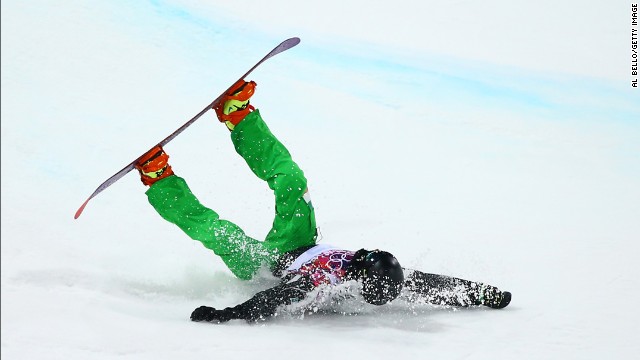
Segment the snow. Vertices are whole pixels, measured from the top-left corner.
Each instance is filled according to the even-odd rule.
[[[269,359],[298,356],[311,359],[341,356],[361,358],[510,359],[630,359],[640,352],[637,339],[640,212],[640,92],[630,86],[630,4],[619,1],[587,6],[579,1],[519,3],[503,1],[438,3],[430,1],[294,3],[281,1],[216,2],[200,1],[96,2],[2,1],[2,107],[1,352],[8,359],[198,359],[202,358]],[[253,102],[307,174],[323,242],[349,248],[379,248],[394,252],[403,266],[490,283],[514,293],[512,304],[504,310],[442,308],[401,304],[305,317],[286,315],[256,326],[237,321],[222,325],[190,323],[189,313],[201,304],[222,307],[239,303],[270,284],[269,278],[246,283],[234,278],[217,257],[154,213],[134,172],[91,201],[78,221],[72,215],[96,186],[197,113],[276,44],[292,35],[301,37],[301,44],[264,64],[250,77],[259,84]],[[166,147],[175,171],[186,179],[200,200],[260,239],[270,228],[273,204],[269,188],[253,176],[233,150],[226,129],[209,112]]]

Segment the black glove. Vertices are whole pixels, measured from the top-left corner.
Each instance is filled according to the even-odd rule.
[[[204,321],[216,323],[220,323],[229,321],[229,320],[237,318],[232,310],[228,308],[221,310],[217,310],[214,308],[206,306],[201,306],[192,312],[190,319],[197,322]]]

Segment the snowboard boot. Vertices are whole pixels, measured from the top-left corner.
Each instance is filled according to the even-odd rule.
[[[139,171],[143,185],[151,186],[158,181],[174,174],[172,169],[168,162],[169,157],[160,146],[155,146],[155,147],[138,159],[134,166]]]
[[[219,121],[225,123],[231,132],[245,117],[248,114],[255,109],[249,102],[250,97],[254,94],[255,88],[257,84],[253,81],[247,82],[242,79],[233,85],[230,89],[224,96],[218,105],[214,107]]]
[[[511,298],[511,293],[506,291],[504,293],[495,287],[486,285],[481,288],[479,300],[480,304],[494,309],[501,309],[505,307],[510,304]]]

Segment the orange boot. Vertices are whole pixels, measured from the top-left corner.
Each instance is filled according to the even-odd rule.
[[[253,81],[247,82],[242,79],[233,85],[214,109],[220,122],[224,122],[231,131],[245,118],[245,116],[255,109],[249,102],[250,97],[254,94],[255,88],[257,84]]]
[[[150,186],[158,181],[174,174],[171,167],[168,163],[169,157],[160,146],[155,146],[155,147],[138,159],[135,165],[135,167],[140,173],[142,183],[145,185]]]

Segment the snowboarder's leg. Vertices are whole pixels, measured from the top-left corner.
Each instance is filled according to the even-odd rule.
[[[220,219],[216,212],[202,205],[190,190],[184,179],[173,174],[165,175],[172,168],[167,164],[168,157],[160,147],[150,152],[151,157],[160,150],[161,155],[154,158],[150,162],[143,159],[137,167],[140,172],[143,183],[150,186],[146,193],[151,204],[164,219],[177,225],[191,238],[200,242],[219,256],[236,276],[242,279],[250,279],[263,264],[270,265],[277,256],[274,252],[264,247],[263,243],[247,236],[238,226],[229,221]],[[160,171],[166,166],[168,170]]]
[[[270,188],[274,191],[275,199],[275,216],[272,228],[265,240],[265,245],[270,249],[274,249],[282,253],[296,249],[300,247],[315,244],[316,236],[316,226],[314,210],[308,195],[307,181],[302,170],[292,159],[290,154],[283,144],[273,135],[260,115],[259,111],[255,110],[247,115],[235,128],[230,134],[236,150],[245,160],[254,174],[267,182]]]
[[[429,274],[414,270],[406,270],[406,277],[404,286],[410,291],[411,300],[422,300],[435,305],[456,306],[468,307],[466,306],[482,305],[497,309],[506,307],[510,303],[511,297],[511,293],[501,291],[496,287],[477,282],[457,278],[443,275]]]
[[[267,248],[283,253],[305,246],[314,245],[316,237],[316,227],[314,211],[308,195],[307,181],[301,169],[292,159],[290,154],[283,144],[272,134],[260,115],[259,111],[249,104],[249,100],[254,93],[256,85],[254,81],[246,82],[241,79],[215,108],[219,121],[224,122],[231,132],[231,138],[237,151],[245,160],[254,174],[266,182],[274,192],[276,205],[275,209],[276,213],[272,228],[266,238],[264,243]]]

